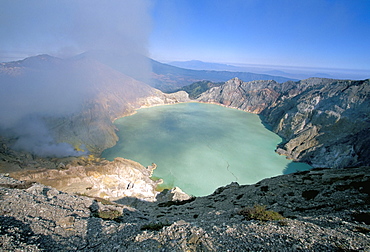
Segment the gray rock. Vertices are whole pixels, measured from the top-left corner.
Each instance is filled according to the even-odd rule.
[[[370,142],[370,80],[358,81],[325,79],[321,78],[312,78],[296,82],[287,82],[280,84],[274,81],[262,81],[244,82],[235,78],[218,87],[214,87],[201,95],[197,100],[203,102],[217,103],[226,106],[241,109],[245,111],[260,114],[262,119],[272,130],[285,139],[277,148],[277,152],[295,161],[307,162],[314,167],[344,167],[364,165],[370,165],[370,150],[367,146]]]
[[[113,161],[102,160],[93,161],[85,160],[81,158],[69,164],[68,169],[40,169],[29,171],[14,172],[10,175],[17,179],[30,182],[35,181],[56,188],[60,191],[101,198],[109,200],[118,200],[125,197],[129,197],[142,200],[151,201],[155,201],[158,193],[156,188],[160,181],[154,181],[150,179],[152,173],[156,166],[155,164],[146,168],[140,164],[131,160],[121,158],[117,158]],[[54,189],[48,191],[49,197],[56,196],[59,192]]]
[[[304,251],[370,251],[370,206],[369,202],[370,174],[369,167],[340,169],[318,169],[265,179],[254,185],[239,185],[235,183],[217,189],[213,194],[182,203],[166,205],[159,202],[138,201],[136,207],[98,202],[91,198],[72,195],[38,184],[24,186],[24,183],[0,174],[0,241],[3,251],[121,251]],[[239,213],[239,209],[256,204],[265,205],[267,209],[279,212],[288,218],[278,221],[245,220]],[[124,214],[113,219],[99,217],[98,212]]]

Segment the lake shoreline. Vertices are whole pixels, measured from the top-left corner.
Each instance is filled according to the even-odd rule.
[[[119,140],[115,146],[102,152],[102,157],[111,159],[119,155],[125,158],[132,159],[144,165],[155,163],[160,167],[154,172],[154,176],[162,178],[164,182],[163,187],[177,186],[189,193],[186,184],[195,180],[184,172],[179,175],[173,175],[169,173],[176,173],[178,169],[187,169],[183,167],[206,167],[218,170],[218,180],[225,181],[220,184],[214,185],[213,189],[234,181],[244,184],[251,184],[261,179],[282,174],[287,169],[286,165],[292,162],[284,157],[279,155],[274,151],[277,145],[281,140],[279,136],[264,127],[259,116],[239,109],[233,109],[215,104],[194,101],[172,104],[177,106],[171,108],[157,105],[141,107],[135,111],[134,115],[125,126],[126,121],[120,126],[115,122],[118,132]],[[254,179],[245,171],[245,164],[252,164],[256,167],[264,167],[267,173]],[[247,146],[248,138],[253,138],[259,131],[263,132],[261,137],[269,142],[266,147],[254,145],[261,140],[252,140],[252,147]],[[260,157],[262,152],[268,152],[266,159],[284,163],[279,172],[273,172],[275,165],[268,164]],[[197,161],[196,157],[199,153],[203,153],[205,159],[215,161],[210,164],[201,159]],[[237,135],[226,136],[225,130],[230,130]],[[240,143],[233,142],[243,136],[247,138]],[[194,195],[205,195],[212,192],[208,191],[201,194],[190,192]],[[143,111],[141,108],[158,108],[154,110]],[[197,171],[189,171],[186,173],[201,173],[198,168]],[[169,175],[165,175],[161,169],[167,170]],[[197,187],[202,187],[201,182],[196,182]],[[203,177],[208,177],[210,173],[206,172]],[[243,169],[239,173],[233,169]],[[245,121],[239,123],[237,118]],[[141,136],[136,140],[134,135]],[[172,137],[177,134],[178,140]],[[163,129],[155,128],[162,125]],[[227,169],[227,175],[222,171]],[[200,128],[193,127],[200,124]],[[212,114],[217,117],[212,119]],[[119,151],[114,155],[114,150]],[[180,111],[186,111],[183,115]],[[253,124],[246,128],[249,123]],[[176,176],[169,178],[165,176]],[[179,183],[177,177],[181,178]],[[195,142],[200,139],[200,143]],[[225,143],[216,141],[226,141]],[[124,138],[125,143],[121,142]],[[195,104],[189,106],[186,104]]]

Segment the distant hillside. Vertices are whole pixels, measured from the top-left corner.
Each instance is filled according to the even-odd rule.
[[[184,86],[189,85],[193,83],[198,81],[207,80],[213,82],[224,82],[230,79],[237,77],[245,81],[262,80],[274,80],[278,82],[285,82],[289,80],[297,80],[289,78],[264,74],[259,74],[247,72],[216,71],[214,70],[194,70],[176,67],[153,60],[151,60],[152,70],[153,74],[152,81],[150,85],[161,90],[165,92],[170,92],[176,90]]]
[[[224,82],[218,82],[216,83],[208,81],[199,81],[183,87],[175,91],[184,91],[188,93],[190,99],[196,99],[204,92],[214,87],[220,86],[224,84]]]
[[[167,64],[174,66],[182,68],[197,70],[212,70],[221,71],[244,72],[249,72],[253,73],[270,75],[302,80],[313,77],[327,78],[340,79],[348,79],[357,80],[368,79],[370,75],[370,70],[350,69],[320,68],[321,67],[289,66],[270,65],[252,64],[239,64],[235,63],[235,65],[198,61],[200,60],[191,60],[189,61],[176,61],[170,62]]]
[[[159,62],[142,55],[135,54],[127,55],[118,54],[104,51],[88,51],[73,58],[78,59],[87,59],[99,61],[113,69],[160,90],[164,92],[172,92],[195,82],[206,80],[213,82],[224,82],[230,79],[237,77],[246,81],[259,80],[274,80],[278,82],[283,82],[296,79],[289,78],[278,76],[238,71],[231,71],[199,70],[186,69]]]
[[[170,65],[182,68],[197,70],[208,70],[225,71],[242,72],[246,72],[246,68],[227,64],[217,63],[205,62],[197,60],[191,60],[189,61],[174,61],[167,63]]]

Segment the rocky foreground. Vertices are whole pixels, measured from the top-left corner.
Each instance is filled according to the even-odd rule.
[[[212,195],[180,201],[152,201],[132,200],[129,206],[91,197],[78,196],[61,192],[53,188],[30,182],[22,182],[0,174],[0,242],[2,251],[370,251],[370,173],[368,167],[345,169],[317,169],[266,179],[254,185],[241,186],[235,183],[217,189]],[[259,217],[245,215],[245,208],[264,204],[268,209],[280,213],[285,219],[263,220]],[[124,202],[124,198],[115,202]]]

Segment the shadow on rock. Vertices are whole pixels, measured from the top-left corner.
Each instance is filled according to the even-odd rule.
[[[2,244],[4,251],[10,251],[14,250],[18,248],[22,248],[26,250],[26,251],[30,251],[35,248],[46,249],[44,250],[50,251],[56,248],[57,244],[49,235],[45,235],[35,234],[29,225],[13,217],[0,216],[0,234],[2,238]],[[6,240],[9,242],[4,242]]]

